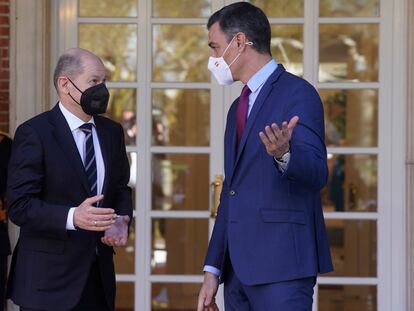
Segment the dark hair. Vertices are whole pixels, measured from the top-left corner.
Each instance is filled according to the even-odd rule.
[[[237,2],[224,7],[213,14],[209,19],[207,25],[207,30],[218,21],[221,30],[226,34],[228,43],[238,32],[244,33],[249,41],[254,42],[252,47],[260,53],[264,54],[266,53],[271,55],[270,45],[271,35],[271,31],[269,22],[263,11],[259,8],[247,2]]]
[[[72,79],[76,78],[76,77],[83,72],[83,66],[81,58],[79,55],[66,53],[59,57],[57,64],[54,71],[53,81],[55,87],[58,91],[57,82],[58,78],[63,75],[67,76]]]

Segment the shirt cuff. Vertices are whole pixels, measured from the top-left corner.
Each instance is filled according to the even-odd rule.
[[[66,225],[66,229],[69,230],[76,230],[75,225],[74,227],[73,219],[75,208],[76,207],[71,207],[73,208],[70,208],[68,213]]]
[[[209,265],[205,265],[203,271],[205,272],[209,272],[217,276],[218,277],[220,277],[221,273],[222,272],[218,269],[214,267]]]
[[[285,172],[287,170],[290,160],[291,153],[289,152],[288,152],[283,155],[281,160],[276,159],[276,157],[274,157],[275,160],[278,165],[279,169],[281,172]]]

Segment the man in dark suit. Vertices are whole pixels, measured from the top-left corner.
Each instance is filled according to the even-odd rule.
[[[220,84],[229,84],[239,80],[245,85],[240,97],[234,101],[228,113],[225,135],[225,152],[224,163],[225,177],[218,214],[205,260],[204,281],[199,296],[198,311],[218,309],[213,300],[220,281],[224,282],[224,295],[226,311],[295,311],[312,309],[312,296],[317,274],[332,271],[332,266],[321,205],[320,191],[327,182],[326,148],[324,142],[324,124],[322,103],[315,89],[304,80],[289,73],[272,59],[270,48],[270,25],[264,13],[258,8],[245,1],[226,6],[212,15],[207,24],[211,55],[208,66]]]
[[[12,140],[4,133],[0,131],[0,310],[4,310],[5,302],[5,293],[7,274],[7,263],[8,257],[11,253],[7,222],[6,203],[5,197],[7,177],[7,168],[10,157]]]
[[[53,109],[37,116],[19,126],[15,134],[10,162],[7,194],[10,219],[20,227],[20,236],[13,254],[8,291],[11,299],[23,310],[38,310],[57,311],[61,310],[94,311],[114,310],[115,292],[115,277],[113,259],[113,246],[126,245],[128,224],[132,216],[131,192],[127,184],[129,180],[129,166],[125,148],[123,130],[119,124],[97,115],[106,112],[109,96],[105,83],[105,69],[100,59],[91,52],[75,47],[66,51],[59,59],[54,74],[54,82],[60,101]]]

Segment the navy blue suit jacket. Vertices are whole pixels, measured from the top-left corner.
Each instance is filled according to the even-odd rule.
[[[332,265],[321,205],[320,192],[327,182],[328,173],[324,140],[324,119],[323,108],[318,94],[308,82],[285,71],[282,65],[277,66],[262,88],[252,108],[237,153],[236,149],[236,110],[238,99],[232,104],[228,114],[225,135],[225,177],[218,214],[204,264],[220,268],[224,279],[226,274],[226,263],[229,255],[234,271],[243,284],[248,285],[264,284],[312,276],[332,270]],[[290,144],[291,156],[288,169],[283,173],[279,170],[276,162],[267,152],[259,137],[259,132],[275,121],[279,126],[284,121],[288,121],[296,114],[300,119],[293,132]]]
[[[75,231],[66,230],[66,222],[69,209],[77,206],[91,195],[87,179],[79,153],[69,127],[57,104],[52,110],[41,114],[19,126],[15,134],[9,168],[8,188],[9,218],[20,227],[19,241],[13,253],[9,282],[8,295],[17,304],[31,309],[50,310],[56,311],[72,309],[78,302],[87,279],[90,267],[98,252],[102,278],[108,305],[114,308],[115,286],[115,278],[113,260],[113,249],[101,243],[100,238],[103,234],[79,229]],[[131,190],[127,185],[129,178],[129,166],[125,148],[123,131],[120,125],[106,118],[94,117],[105,167],[105,177],[103,187],[104,199],[101,206],[115,209],[117,214],[132,216]]]

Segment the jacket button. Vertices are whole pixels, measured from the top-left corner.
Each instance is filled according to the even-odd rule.
[[[229,195],[232,196],[233,196],[237,193],[233,190],[231,190],[230,192],[229,190]]]

